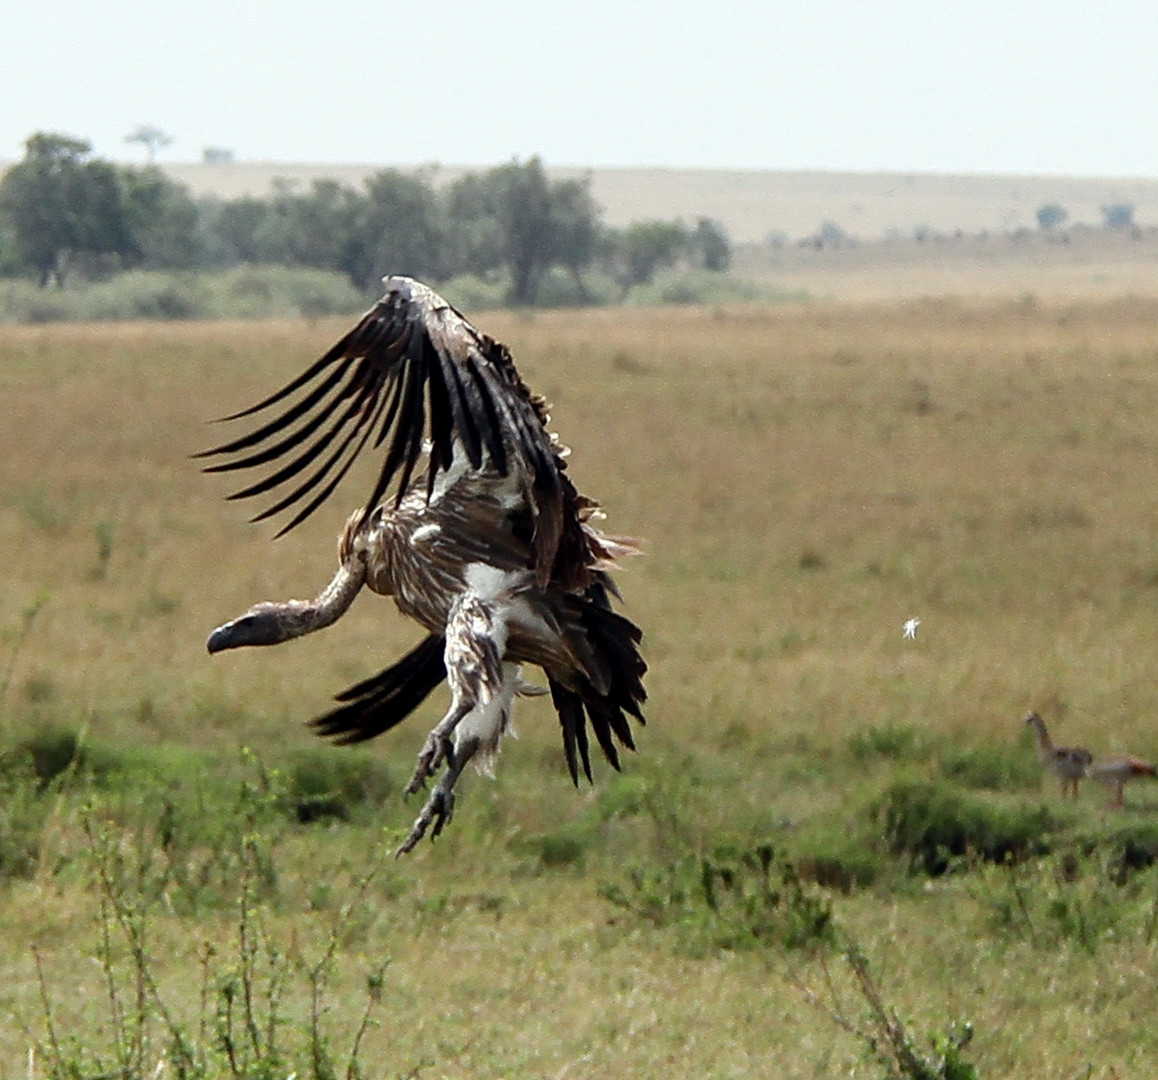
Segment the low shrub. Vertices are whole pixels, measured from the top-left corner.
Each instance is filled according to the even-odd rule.
[[[632,287],[625,302],[633,306],[647,306],[681,304],[731,304],[799,300],[808,299],[804,291],[787,292],[773,288],[736,276],[705,271],[675,272],[658,276],[650,283]]]
[[[28,1054],[39,1058],[44,1075],[55,1078],[159,1076],[167,1072],[182,1077],[364,1076],[369,1063],[362,1059],[362,1043],[382,1006],[386,962],[377,962],[365,976],[361,1007],[331,986],[342,964],[340,945],[354,932],[383,863],[376,859],[361,878],[344,889],[345,900],[334,913],[325,912],[301,933],[298,920],[286,935],[269,916],[268,882],[273,850],[247,812],[229,835],[228,851],[233,873],[230,933],[207,933],[197,948],[197,964],[187,964],[174,978],[165,978],[153,955],[153,926],[173,915],[172,890],[155,888],[155,859],[139,844],[139,837],[92,816],[85,817],[87,875],[100,899],[91,950],[101,971],[103,987],[93,1006],[105,1014],[89,1028],[69,1030],[56,1019],[61,999],[76,989],[76,970],[64,975],[64,993],[34,947],[44,1031]]]
[[[930,747],[924,733],[915,727],[904,725],[885,724],[856,731],[848,737],[847,745],[850,752],[856,759],[883,758],[895,761],[924,761],[930,756]]]
[[[880,1066],[887,1080],[976,1080],[978,1072],[965,1053],[973,1038],[973,1025],[964,1019],[929,1034],[927,1050],[911,1033],[911,1027],[885,999],[880,983],[870,969],[868,959],[857,944],[850,943],[841,950],[854,995],[860,997],[859,1015],[850,1013],[825,956],[821,954],[820,965],[824,976],[822,992],[800,985],[806,1000],[824,1012],[839,1029],[858,1038],[867,1061]]]
[[[213,318],[283,317],[302,316],[308,318],[357,313],[368,307],[371,299],[358,291],[344,275],[334,272],[296,267],[264,265],[247,265],[203,277],[211,287],[213,296]]]
[[[34,283],[22,280],[0,280],[0,322],[9,323],[46,324],[74,319],[72,298],[61,291],[38,288]]]
[[[57,289],[41,289],[25,281],[0,281],[0,322],[29,323],[150,319],[159,320],[227,318],[315,317],[357,313],[368,306],[368,300],[343,275],[333,272],[282,266],[243,266],[217,272],[126,271],[103,281],[76,284]]]
[[[536,306],[548,308],[597,306],[613,304],[617,300],[620,290],[610,277],[596,273],[583,274],[581,285],[574,276],[560,267],[555,267],[548,272],[539,286],[536,298]]]
[[[596,806],[599,817],[605,821],[642,815],[648,812],[648,808],[655,800],[655,784],[649,775],[642,771],[616,773],[609,777],[596,794]]]
[[[41,839],[51,807],[51,801],[45,797],[43,787],[28,758],[6,754],[0,761],[0,882],[31,876],[36,869],[41,851]]]
[[[836,822],[830,830],[814,830],[805,836],[793,837],[790,842],[790,858],[801,878],[843,893],[869,887],[879,880],[885,869],[885,857],[870,836],[865,835],[862,828],[850,827],[844,822]]]
[[[941,776],[970,789],[998,791],[1019,791],[1038,790],[1041,780],[1041,767],[1034,753],[1017,754],[1009,752],[1008,747],[996,745],[975,747],[951,747],[941,755],[939,763]]]
[[[1121,864],[1112,856],[1107,862],[1099,853],[1085,854],[1074,848],[1025,864],[991,869],[971,877],[970,889],[979,900],[991,931],[1052,949],[1067,941],[1091,953],[1105,940],[1134,936],[1144,945],[1150,945],[1158,928],[1158,899],[1154,897],[1152,875],[1135,880],[1135,873],[1120,877]]]
[[[15,747],[4,756],[27,760],[41,791],[70,769],[80,767],[83,759],[81,732],[76,728],[56,726],[46,726],[31,733],[16,743]]]
[[[486,279],[473,275],[458,275],[442,283],[439,291],[452,304],[460,310],[474,312],[498,309],[505,306],[508,287],[506,282]]]
[[[178,776],[171,771],[172,762],[157,753],[159,775],[151,782],[130,769],[110,776],[105,783],[93,783],[86,793],[86,830],[109,867],[116,867],[144,903],[162,898],[166,909],[185,915],[220,909],[236,901],[241,882],[267,901],[279,896],[280,880],[276,858],[288,828],[281,807],[283,796],[277,774],[267,773],[256,759],[247,755],[242,768],[231,776],[200,774],[195,769]]]
[[[1085,856],[1101,855],[1109,880],[1120,886],[1128,884],[1135,875],[1150,868],[1158,861],[1158,822],[1142,820],[1114,825],[1108,829],[1077,835],[1074,846]]]
[[[571,868],[581,870],[585,867],[588,854],[596,840],[597,828],[587,819],[579,819],[549,831],[529,836],[517,837],[511,844],[512,849],[533,859],[537,868],[552,870]]]
[[[291,818],[302,824],[329,820],[352,821],[362,810],[377,810],[395,790],[388,768],[380,759],[370,754],[330,747],[294,751],[284,771],[282,803]]]
[[[196,275],[142,271],[128,271],[105,281],[92,284],[77,291],[78,317],[87,320],[173,320],[206,318],[212,316],[212,290],[209,282]]]
[[[831,908],[826,899],[807,889],[793,865],[777,854],[770,842],[746,841],[717,843],[706,854],[681,853],[637,867],[623,880],[604,884],[599,891],[606,900],[657,927],[681,930],[686,944],[698,952],[705,947],[737,949],[765,946],[797,948],[831,945],[836,940]]]
[[[899,781],[891,785],[869,810],[890,853],[907,858],[910,871],[938,876],[949,870],[955,860],[968,856],[995,863],[1014,861],[1049,851],[1051,835],[1059,826],[1047,808],[997,805],[965,797],[940,782]]]

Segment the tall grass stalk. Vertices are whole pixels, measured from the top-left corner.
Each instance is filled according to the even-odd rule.
[[[42,592],[22,613],[20,627],[15,637],[4,667],[3,673],[0,677],[0,716],[6,704],[8,691],[22,650],[29,639],[38,615],[48,601],[48,595]]]
[[[826,955],[818,957],[824,988],[819,992],[797,982],[797,987],[807,1001],[828,1017],[831,1022],[861,1043],[868,1056],[882,1067],[886,1080],[975,1080],[978,1071],[962,1055],[974,1036],[972,1025],[964,1021],[930,1037],[930,1052],[920,1049],[895,1009],[887,1004],[880,986],[870,969],[869,961],[858,945],[850,944],[840,954],[850,974],[862,1011],[860,1020],[843,1000]]]
[[[94,948],[103,986],[103,1037],[94,1030],[62,1033],[56,1004],[39,950],[34,949],[44,1035],[38,1047],[49,1080],[91,1080],[108,1075],[137,1079],[168,1071],[184,1080],[215,1080],[224,1075],[246,1080],[294,1074],[320,1080],[357,1080],[364,1075],[363,1045],[382,1000],[384,963],[366,976],[364,1004],[343,1052],[333,1048],[330,983],[359,908],[383,868],[385,854],[380,854],[356,881],[324,930],[325,944],[316,960],[307,960],[295,932],[286,948],[271,925],[269,884],[272,855],[255,814],[236,835],[240,880],[230,944],[224,950],[207,937],[198,950],[199,983],[194,1007],[180,986],[164,986],[151,941],[158,921],[168,918],[163,896],[149,886],[150,860],[129,843],[124,833],[91,811],[83,819],[98,907]],[[305,1001],[296,1006],[295,982],[305,992]]]

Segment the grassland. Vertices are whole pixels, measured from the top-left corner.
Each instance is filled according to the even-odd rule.
[[[336,1046],[350,1046],[367,1002],[375,1019],[357,1050],[365,1076],[811,1077],[887,1075],[801,988],[866,1026],[854,979],[817,932],[796,949],[783,931],[793,889],[762,890],[755,862],[766,844],[798,868],[802,895],[868,956],[883,995],[918,1041],[960,1019],[975,1025],[968,1055],[985,1077],[1142,1077],[1158,1070],[1153,1023],[1158,871],[1149,865],[1158,791],[1135,785],[1124,814],[1106,815],[1100,791],[1067,808],[1039,778],[1019,717],[1037,707],[1064,741],[1157,758],[1158,514],[1153,491],[1158,429],[1155,301],[1048,302],[1029,299],[491,315],[486,328],[510,343],[529,382],[549,397],[579,485],[606,504],[611,529],[647,538],[647,553],[621,575],[628,611],[646,630],[650,720],[622,778],[601,769],[594,789],[571,790],[548,706],[526,701],[494,782],[472,777],[449,833],[398,864],[381,857],[411,813],[398,788],[440,703],[361,754],[318,745],[300,724],[417,637],[386,601],[365,597],[335,629],[280,649],[207,658],[204,634],[257,599],[310,595],[330,576],[342,505],[276,544],[187,459],[218,434],[203,425],[280,383],[344,329],[337,321],[0,329],[0,537],[8,559],[0,599],[5,812],[0,831],[0,1013],[0,1076],[47,1075],[71,1054],[95,1076],[129,1042],[135,1003],[163,1000],[174,1024],[221,1033],[221,981],[249,970],[249,987],[279,986],[286,1042],[317,1018]],[[914,819],[978,820],[962,850]],[[163,1027],[135,1062],[175,1061]],[[735,884],[709,904],[702,890],[709,870]],[[1004,864],[984,844],[1011,835]],[[64,772],[42,762],[64,740]],[[917,640],[902,640],[902,622],[921,617]],[[41,787],[23,782],[22,761],[32,759]]]

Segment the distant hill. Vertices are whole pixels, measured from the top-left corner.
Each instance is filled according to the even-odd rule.
[[[1058,203],[1067,210],[1070,223],[1101,224],[1101,206],[1113,203],[1132,203],[1138,223],[1158,225],[1158,179],[1026,176],[748,171],[693,169],[579,168],[551,167],[548,173],[559,178],[591,174],[593,193],[609,223],[618,226],[640,218],[711,217],[723,223],[735,244],[761,243],[772,233],[791,240],[815,233],[823,222],[833,222],[850,235],[868,240],[893,234],[910,235],[917,229],[941,233],[994,231],[1003,232],[1036,227],[1035,211],[1045,203]],[[269,194],[278,179],[305,188],[315,179],[332,179],[354,186],[386,165],[332,166],[238,161],[230,163],[162,164],[166,172],[196,193],[230,197]],[[470,169],[440,165],[431,169],[435,184],[449,183]]]

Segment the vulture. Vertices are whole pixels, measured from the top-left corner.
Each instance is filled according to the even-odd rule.
[[[490,772],[517,697],[548,693],[561,726],[563,750],[572,782],[592,778],[587,725],[609,763],[619,769],[619,747],[635,749],[630,721],[643,722],[645,663],[640,652],[641,630],[611,606],[619,594],[611,575],[618,559],[639,550],[636,541],[605,535],[594,526],[599,504],[578,492],[566,471],[567,450],[548,429],[547,403],[525,386],[507,347],[477,329],[429,287],[408,277],[388,277],[383,298],[325,354],[280,390],[223,421],[248,421],[245,433],[199,455],[210,472],[253,471],[253,480],[228,497],[268,501],[252,520],[279,519],[281,536],[315,512],[331,496],[360,454],[380,461],[369,496],[347,519],[338,541],[338,570],[314,601],[261,602],[209,634],[208,652],[279,643],[329,626],[347,610],[363,587],[385,596],[426,631],[426,637],[388,668],[335,696],[340,706],[310,722],[315,732],[340,744],[358,743],[395,728],[445,679],[450,705],[423,744],[407,793],[414,794],[438,778],[397,854],[410,851],[428,831],[433,839],[453,817],[456,782],[468,761]],[[524,664],[538,665],[546,676],[546,689],[522,681]]]

